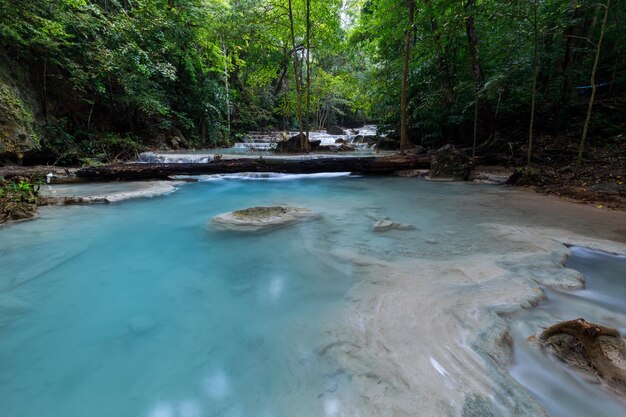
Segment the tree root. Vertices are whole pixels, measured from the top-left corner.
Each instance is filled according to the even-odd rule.
[[[626,349],[624,341],[618,330],[587,322],[583,318],[559,323],[545,330],[541,335],[541,348],[549,348],[560,359],[569,365],[581,369],[589,374],[597,376],[598,379],[620,395],[626,397]]]

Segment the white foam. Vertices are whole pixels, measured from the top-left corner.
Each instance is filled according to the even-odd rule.
[[[326,173],[304,174],[294,174],[272,173],[264,173],[244,172],[246,173],[226,174],[203,175],[195,176],[175,176],[171,178],[178,180],[189,179],[195,179],[201,182],[205,182],[229,180],[241,180],[264,181],[279,181],[305,179],[338,178],[336,177],[360,177],[357,175],[353,175],[349,172]]]

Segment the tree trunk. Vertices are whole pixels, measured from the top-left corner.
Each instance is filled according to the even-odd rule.
[[[579,17],[580,9],[577,5],[577,0],[570,0],[570,3],[568,13],[569,22],[564,32],[565,42],[566,42],[563,62],[561,68],[561,73],[563,77],[563,83],[561,87],[561,94],[562,100],[569,96],[571,89],[571,79],[569,76],[569,67],[571,66],[573,59],[573,54],[575,39],[573,38],[576,28],[575,20]]]
[[[538,57],[538,39],[537,2],[539,0],[533,0],[533,15],[534,37],[533,66],[533,74],[532,93],[531,110],[529,132],[529,137],[527,159],[527,166],[530,166],[532,157],[533,135],[534,131],[535,113],[536,102],[537,82],[539,72]]]
[[[301,151],[306,153],[310,152],[309,136],[310,130],[310,87],[311,83],[310,52],[310,34],[311,30],[310,11],[310,0],[307,0],[306,5],[306,120],[306,134],[301,145]]]
[[[292,0],[288,0],[288,8],[289,12],[290,28],[292,41],[292,45],[294,57],[294,72],[295,84],[297,99],[297,115],[299,127],[299,131],[302,135],[303,131],[302,120],[302,101],[300,85],[299,66],[299,61],[298,54],[295,37],[295,32],[293,15]]]
[[[471,62],[472,74],[474,82],[475,96],[475,109],[472,154],[474,158],[479,133],[478,124],[479,118],[483,126],[481,132],[488,135],[493,132],[493,122],[491,113],[488,104],[484,98],[482,92],[485,82],[479,56],[478,39],[475,27],[473,9],[477,0],[468,0],[465,7],[468,12],[466,20],[466,31],[468,42],[468,49]]]
[[[589,101],[588,108],[585,120],[580,144],[579,146],[578,155],[575,168],[575,173],[578,173],[582,159],[585,144],[591,117],[596,91],[597,90],[595,78],[601,52],[601,47],[606,27],[611,0],[607,0],[605,7],[604,16],[602,22],[599,39],[596,48],[596,53],[594,63],[592,70],[590,84],[591,82],[592,90]]]
[[[226,48],[224,43],[222,40],[222,46],[224,62],[224,78],[226,98],[226,112],[227,120],[228,134],[229,140],[231,135],[231,122],[230,105],[230,101],[228,71],[228,58]]]
[[[409,143],[407,123],[408,116],[407,111],[408,100],[407,96],[409,69],[409,64],[411,41],[411,33],[413,29],[413,24],[415,8],[415,0],[410,0],[409,7],[409,14],[408,25],[405,36],[404,58],[404,62],[402,82],[401,103],[401,135],[400,142],[401,150],[404,151],[409,148]]]

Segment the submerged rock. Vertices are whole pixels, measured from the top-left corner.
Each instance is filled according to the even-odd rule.
[[[557,357],[568,365],[596,378],[622,396],[626,396],[626,346],[622,337],[618,330],[591,323],[580,318],[573,320],[559,323],[545,330],[541,335],[541,346],[548,349]]]
[[[270,230],[297,222],[319,218],[320,214],[304,208],[292,207],[272,206],[274,207],[254,207],[222,214],[214,217],[212,220],[213,227],[219,230],[229,230],[251,232]]]
[[[415,227],[409,224],[397,223],[387,220],[378,220],[373,227],[374,232],[384,232],[392,230],[397,230],[406,231],[415,230]]]

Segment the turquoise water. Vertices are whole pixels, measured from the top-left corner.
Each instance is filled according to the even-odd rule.
[[[543,209],[543,201],[523,208],[507,189],[480,185],[430,183],[419,179],[325,175],[303,176],[282,175],[265,177],[217,176],[181,186],[173,195],[101,205],[49,208],[41,211],[41,219],[0,228],[0,417],[305,417],[364,416],[357,407],[361,396],[351,382],[352,376],[330,354],[328,334],[346,319],[342,314],[352,301],[347,291],[364,278],[347,258],[334,255],[339,251],[390,261],[416,256],[435,260],[525,250],[519,243],[495,239],[480,226],[484,222],[555,227],[572,227],[591,234],[598,227],[591,221],[579,224]],[[260,205],[293,205],[318,211],[322,218],[263,234],[218,233],[207,226],[212,217],[223,212]],[[371,229],[376,220],[385,218],[415,226],[416,230],[376,233]]]
[[[338,415],[341,406],[353,397],[349,375],[320,351],[326,329],[339,319],[346,291],[357,279],[350,266],[329,255],[336,248],[350,248],[391,258],[408,252],[427,239],[459,239],[448,231],[371,233],[374,216],[385,216],[426,229],[446,212],[414,210],[417,206],[434,207],[453,189],[467,194],[472,189],[458,185],[439,186],[415,180],[349,177],[302,179],[287,176],[274,181],[213,180],[184,186],[169,196],[104,205],[43,209],[41,219],[0,229],[0,415],[4,417],[97,417],[294,416]],[[311,208],[322,213],[322,219],[264,234],[242,235],[213,232],[206,224],[216,214],[249,206],[286,204]],[[438,245],[427,245],[434,254]]]

